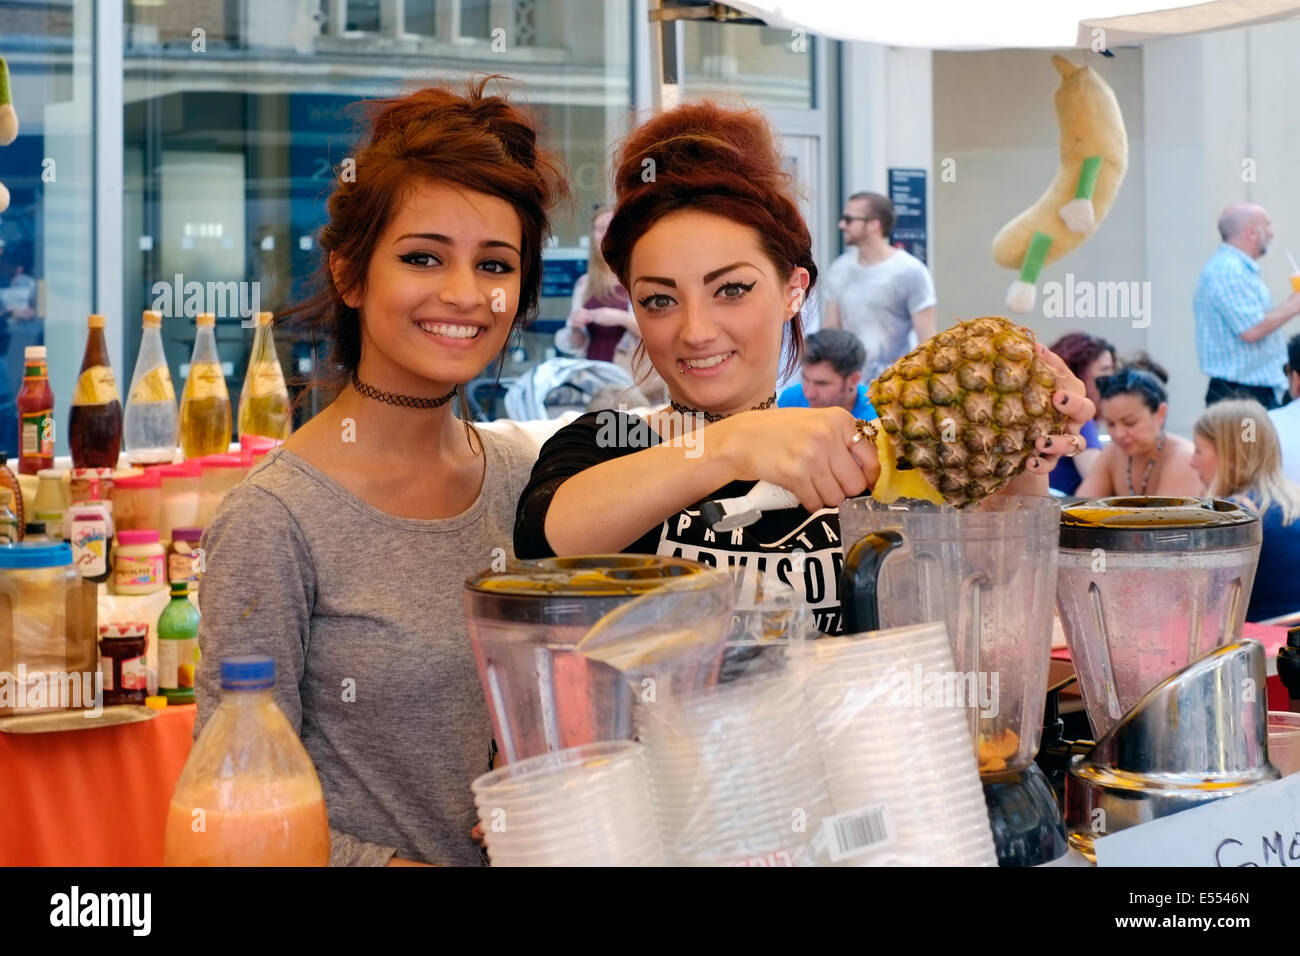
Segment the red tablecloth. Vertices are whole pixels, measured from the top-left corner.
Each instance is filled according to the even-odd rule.
[[[0,865],[155,866],[162,864],[164,827],[171,796],[191,748],[196,707],[192,705],[166,708],[150,721],[92,729],[38,734],[0,734]]]

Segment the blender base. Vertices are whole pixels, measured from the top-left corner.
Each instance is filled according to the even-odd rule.
[[[1025,769],[981,775],[981,780],[993,835],[999,867],[1037,866],[1054,861],[1066,854],[1069,848],[1061,809],[1045,774],[1035,763],[1031,762]]]

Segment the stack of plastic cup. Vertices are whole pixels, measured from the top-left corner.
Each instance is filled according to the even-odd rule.
[[[471,784],[491,863],[495,866],[662,866],[664,858],[650,792],[643,747],[631,740],[591,744],[529,758],[479,777]]]
[[[643,704],[639,709],[639,732],[650,766],[654,796],[669,865],[728,865],[785,866],[814,864],[810,845],[828,805],[822,769],[797,672],[787,669],[775,674],[724,683],[690,700]]]
[[[810,643],[803,653],[807,670],[804,685],[825,769],[833,816],[825,826],[832,859],[841,865],[996,866],[996,855],[964,704],[955,691],[969,689],[962,675],[956,675],[944,624],[926,624],[846,638],[826,638]]]

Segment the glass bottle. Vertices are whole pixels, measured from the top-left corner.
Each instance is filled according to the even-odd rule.
[[[104,315],[93,314],[88,317],[89,334],[80,374],[72,400],[69,421],[69,443],[73,468],[114,468],[117,464],[122,438],[122,407],[104,336]]]
[[[12,510],[13,494],[8,488],[0,488],[0,544],[18,542],[21,537],[20,531],[21,525]]]
[[[237,422],[240,441],[247,435],[257,435],[282,440],[287,438],[292,428],[292,422],[289,395],[273,337],[273,313],[259,311],[247,372],[241,392]]]
[[[184,387],[180,409],[179,427],[182,452],[186,459],[227,452],[230,446],[232,420],[230,400],[215,340],[215,314],[205,313],[198,316],[196,322],[196,335],[189,374]]]
[[[36,474],[42,469],[52,468],[55,441],[54,428],[54,397],[48,378],[46,346],[26,346],[24,354],[24,379],[16,400],[19,417],[19,473],[24,474]]]
[[[134,465],[171,463],[175,457],[178,417],[175,393],[161,338],[161,315],[154,311],[144,311],[142,338],[125,409],[124,432],[125,451],[129,462]]]
[[[194,676],[198,661],[198,631],[201,612],[190,602],[188,581],[180,580],[170,582],[170,600],[161,613],[157,624],[158,654],[158,684],[161,694],[167,697],[169,705],[194,703]]]
[[[20,482],[17,477],[7,465],[8,456],[7,451],[0,449],[0,489],[8,489],[11,493],[11,503],[10,508],[17,524],[19,532],[12,540],[21,540],[23,536],[22,530],[25,526],[24,509],[24,501]]]
[[[326,866],[329,860],[330,844],[328,819],[321,785],[311,760],[296,733],[273,700],[274,664],[269,656],[227,658],[220,663],[222,700],[201,732],[182,771],[171,801],[165,833],[164,866]],[[202,810],[203,827],[194,825]]]

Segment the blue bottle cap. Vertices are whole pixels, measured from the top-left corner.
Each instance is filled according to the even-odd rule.
[[[275,678],[273,658],[265,655],[251,655],[223,659],[219,668],[222,690],[265,690],[273,687]]]

